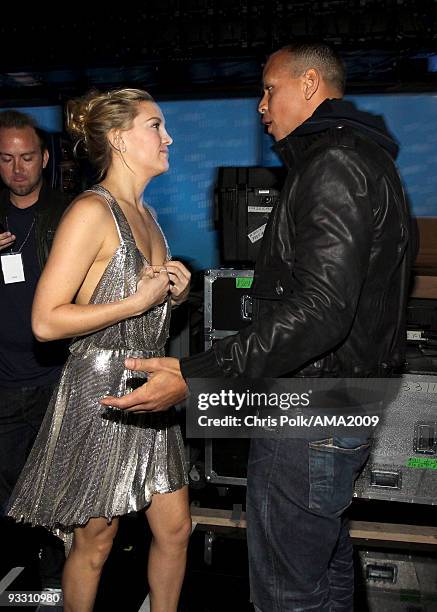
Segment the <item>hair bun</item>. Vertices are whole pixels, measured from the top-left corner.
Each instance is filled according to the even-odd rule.
[[[89,136],[88,123],[90,114],[97,101],[105,95],[93,90],[81,98],[68,101],[66,107],[67,125],[65,126],[75,141],[76,139],[75,148],[81,143],[84,147],[85,151],[88,151],[88,134]]]
[[[131,128],[134,120],[139,111],[139,103],[144,102],[153,102],[153,98],[146,91],[135,89],[126,88],[105,92],[100,92],[95,89],[90,91],[84,96],[66,103],[66,127],[74,142],[74,153],[85,153],[89,160],[99,170],[99,177],[104,176],[112,160],[113,148],[109,140],[108,135],[111,130],[126,130]]]

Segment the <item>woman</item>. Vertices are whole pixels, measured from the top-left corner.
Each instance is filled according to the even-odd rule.
[[[190,274],[181,262],[171,261],[164,236],[149,210],[143,206],[142,194],[150,179],[168,170],[168,146],[173,142],[166,130],[161,111],[147,92],[134,89],[122,89],[105,94],[93,93],[68,105],[68,129],[84,146],[99,171],[101,182],[75,199],[63,217],[35,295],[31,324],[37,339],[45,341],[74,336],[71,353],[34,446],[10,502],[9,516],[56,530],[65,539],[74,534],[63,575],[64,611],[91,612],[102,568],[112,546],[120,515],[145,508],[153,536],[148,567],[152,612],[175,612],[184,574],[187,544],[191,528],[183,445],[179,429],[172,421],[172,415],[135,415],[104,407],[98,402],[103,396],[124,394],[129,386],[131,373],[124,368],[125,356],[162,356],[168,333],[170,305],[177,305],[188,296]]]

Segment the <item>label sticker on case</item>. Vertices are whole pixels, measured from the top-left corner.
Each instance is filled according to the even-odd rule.
[[[273,207],[269,206],[248,206],[248,212],[251,213],[269,213],[271,212]]]
[[[249,289],[252,285],[253,281],[253,277],[238,277],[234,280],[236,280],[236,288],[239,289]]]
[[[406,467],[412,468],[429,469],[433,469],[437,470],[437,459],[432,458],[418,457],[409,457],[406,462]]]
[[[258,241],[263,237],[266,225],[267,224],[264,224],[260,226],[260,227],[248,234],[248,237],[252,244]]]

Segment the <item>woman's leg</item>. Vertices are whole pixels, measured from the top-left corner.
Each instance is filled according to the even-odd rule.
[[[118,529],[118,519],[113,519],[109,525],[106,518],[91,518],[86,525],[75,529],[72,547],[69,555],[65,563],[62,582],[63,586],[64,606],[64,612],[92,612],[97,591],[99,581],[103,566],[111,550],[113,541]]]
[[[171,493],[154,495],[151,504],[146,510],[146,514],[152,533],[152,541],[149,554],[148,573],[148,578],[150,589],[151,612],[176,612],[186,566],[186,554],[189,537],[191,533],[191,519],[188,500],[188,486]]]

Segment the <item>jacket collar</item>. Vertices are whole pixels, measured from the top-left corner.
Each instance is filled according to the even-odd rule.
[[[344,125],[343,121],[334,113],[330,113],[327,121],[325,117],[326,110],[330,110],[338,104],[343,105],[344,100],[331,100],[325,99],[316,109],[313,114],[307,120],[288,135],[274,144],[272,148],[281,158],[285,165],[289,167],[296,166],[303,158],[310,148],[323,138],[330,128],[337,127]],[[325,119],[320,121],[320,116]]]
[[[325,135],[326,130],[315,134],[300,136],[294,136],[293,133],[287,136],[274,144],[272,148],[280,157],[285,165],[290,168],[296,165],[303,160],[304,156],[310,148],[322,139]]]
[[[354,103],[341,99],[325,99],[316,109],[313,114],[290,134],[275,144],[273,148],[280,156],[285,164],[289,167],[298,164],[312,146],[316,146],[323,137],[329,138],[330,135],[339,134],[338,128],[348,127],[365,138],[370,139],[387,151],[393,159],[396,159],[399,149],[398,143],[388,129],[382,116],[377,115],[357,109]]]

